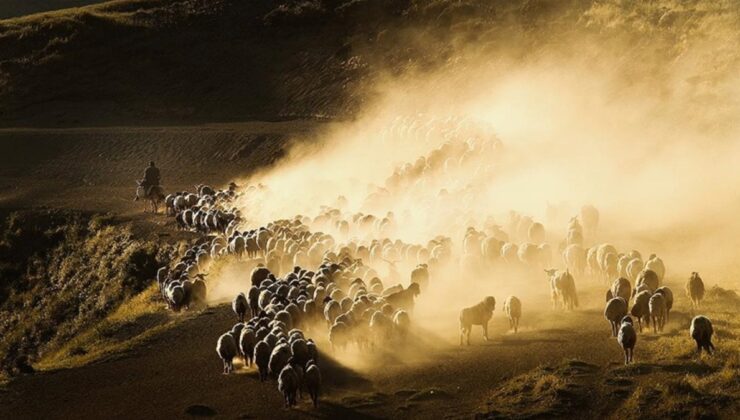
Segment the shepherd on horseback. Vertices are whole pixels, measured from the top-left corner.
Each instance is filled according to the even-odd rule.
[[[151,161],[149,166],[146,168],[143,179],[137,182],[138,186],[135,201],[142,199],[148,200],[151,204],[153,213],[157,213],[159,204],[165,197],[163,189],[160,185],[160,172],[153,161]],[[145,211],[147,210],[145,206]]]

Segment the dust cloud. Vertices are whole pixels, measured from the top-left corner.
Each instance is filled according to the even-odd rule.
[[[352,122],[332,125],[317,142],[297,142],[284,161],[239,183],[252,186],[238,204],[251,229],[278,219],[303,215],[312,219],[328,208],[338,208],[348,222],[358,213],[392,218],[394,222],[369,232],[351,223],[346,232],[333,225],[309,224],[310,228],[335,235],[339,243],[388,239],[423,245],[439,235],[450,237],[454,248],[451,262],[432,271],[432,286],[419,301],[415,318],[427,328],[442,323],[453,330],[459,307],[475,304],[489,293],[498,299],[497,312],[508,294],[524,297],[525,306],[549,305],[549,293],[542,270],[506,269],[490,271],[470,270],[462,257],[466,228],[503,230],[514,244],[527,241],[510,224],[511,211],[543,223],[552,253],[551,267],[564,267],[560,253],[569,219],[585,204],[596,206],[601,216],[597,232],[586,239],[586,246],[608,242],[625,252],[636,248],[645,256],[655,252],[667,263],[667,279],[679,287],[692,271],[699,271],[709,284],[735,287],[740,267],[736,261],[740,225],[735,220],[740,208],[740,136],[739,71],[708,72],[705,57],[713,39],[704,38],[698,44],[685,46],[681,53],[657,51],[649,64],[625,43],[613,41],[602,49],[586,38],[572,41],[576,51],[544,50],[524,55],[513,46],[494,58],[464,47],[437,70],[376,80],[372,87],[374,101]],[[414,264],[380,264],[375,269],[383,276],[405,285]],[[603,287],[601,283],[576,278],[580,288]]]

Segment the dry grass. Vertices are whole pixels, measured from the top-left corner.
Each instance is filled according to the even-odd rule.
[[[174,322],[169,313],[163,306],[156,285],[152,285],[145,291],[133,298],[125,302],[116,310],[96,325],[76,336],[58,349],[45,355],[34,365],[36,369],[44,371],[66,368],[72,368],[81,366],[104,359],[113,355],[122,354],[172,326]]]

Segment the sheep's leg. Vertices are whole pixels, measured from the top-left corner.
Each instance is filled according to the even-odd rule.
[[[627,365],[629,364],[629,360],[628,349],[624,349],[625,365]]]
[[[483,325],[484,335],[484,337],[485,341],[489,341],[488,334],[488,323],[487,323]]]

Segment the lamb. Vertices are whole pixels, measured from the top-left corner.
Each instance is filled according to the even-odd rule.
[[[491,296],[487,296],[479,303],[473,306],[462,309],[459,317],[460,323],[460,345],[462,345],[464,335],[467,339],[467,345],[470,345],[470,335],[473,325],[479,325],[483,327],[485,341],[488,341],[488,324],[495,308],[495,298]]]
[[[504,303],[504,312],[509,320],[510,328],[514,330],[515,334],[518,330],[519,322],[521,315],[521,302],[517,297],[513,296],[508,296]]]
[[[296,405],[296,396],[299,386],[299,378],[294,368],[290,364],[286,364],[279,372],[278,381],[278,390],[283,394],[285,401],[285,406],[288,408]]]
[[[264,341],[259,341],[256,345],[254,349],[254,356],[253,358],[258,368],[259,373],[260,381],[264,382],[268,377],[269,367],[269,363],[271,355],[271,349],[268,343]]]
[[[244,358],[246,366],[251,366],[254,360],[254,349],[258,341],[254,330],[249,327],[242,329],[240,336],[239,343],[239,347]]]
[[[686,293],[691,301],[692,308],[699,308],[700,305],[705,293],[705,289],[704,284],[701,278],[697,272],[692,272],[692,274],[686,285]]]
[[[228,332],[221,335],[218,340],[216,350],[222,360],[224,365],[224,369],[223,373],[227,374],[233,371],[233,358],[237,356],[237,346],[233,335],[229,332]]]
[[[236,315],[240,323],[245,321],[246,314],[249,309],[249,306],[246,295],[243,293],[239,293],[232,302],[232,308]]]
[[[627,302],[624,298],[620,297],[615,297],[610,300],[607,304],[605,308],[604,315],[606,319],[610,322],[612,331],[612,336],[616,337],[620,327],[619,326],[621,321],[627,314]]]
[[[651,295],[650,291],[641,291],[636,295],[634,299],[634,303],[630,311],[631,315],[637,317],[640,332],[642,332],[642,324],[644,320],[645,325],[649,327],[650,323],[650,314],[649,303]]]
[[[649,302],[650,315],[652,323],[653,323],[654,333],[661,331],[662,333],[665,322],[666,310],[666,305],[665,298],[662,294],[656,293],[651,296]]]
[[[637,340],[637,336],[633,326],[632,317],[626,316],[622,320],[617,339],[624,351],[625,355],[625,365],[627,365],[633,361],[633,352]]]
[[[418,283],[411,283],[406,289],[390,295],[386,296],[386,301],[393,306],[397,308],[405,310],[408,312],[413,312],[414,304],[414,298],[420,294],[420,287]]]
[[[306,368],[304,376],[304,382],[308,391],[314,406],[318,408],[319,394],[321,388],[322,380],[321,373],[318,367],[313,359],[306,364]]]
[[[670,310],[672,309],[674,298],[671,289],[666,286],[663,286],[657,289],[656,289],[655,293],[659,293],[663,295],[665,299],[666,311],[666,322],[668,322],[670,318]]]
[[[698,352],[700,356],[702,350],[706,350],[710,355],[714,352],[715,348],[711,341],[713,330],[712,322],[707,317],[699,315],[693,318],[690,327],[690,336],[696,341]]]

